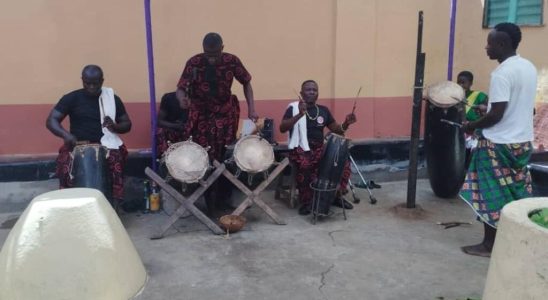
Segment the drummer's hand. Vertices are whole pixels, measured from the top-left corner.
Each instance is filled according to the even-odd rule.
[[[299,110],[299,115],[302,117],[306,113],[307,107],[306,103],[304,101],[300,101],[298,106]]]
[[[115,128],[115,124],[113,120],[108,116],[105,116],[103,123],[103,127],[105,127],[110,131],[114,133],[116,133]]]
[[[174,122],[173,122],[171,127],[174,129],[183,129],[186,123],[181,121],[182,120],[178,120]]]
[[[65,146],[72,148],[72,147],[76,145],[77,141],[76,137],[73,135],[69,133],[63,137],[64,142]]]
[[[462,125],[462,128],[465,133],[469,134],[473,134],[475,129],[473,122],[464,121]]]
[[[190,104],[190,100],[189,98],[185,96],[183,99],[179,100],[179,105],[181,109],[185,110],[189,108]]]
[[[483,115],[485,115],[487,111],[487,105],[481,104],[475,106],[475,110],[476,110],[478,114]]]
[[[250,110],[248,114],[248,118],[252,120],[255,124],[259,118],[258,114],[254,111],[256,110]]]
[[[352,124],[356,122],[357,120],[355,114],[351,113],[352,114],[348,114],[345,119],[344,123],[346,123],[347,127]]]

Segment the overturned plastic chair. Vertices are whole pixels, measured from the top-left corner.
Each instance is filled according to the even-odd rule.
[[[114,299],[130,299],[140,293],[145,284],[147,276],[140,257],[118,217],[102,193],[95,189],[83,188],[75,188],[49,192],[35,197],[20,217],[8,236],[0,253],[0,299]]]

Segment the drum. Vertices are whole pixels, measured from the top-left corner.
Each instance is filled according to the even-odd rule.
[[[428,98],[429,102],[426,109],[424,133],[424,138],[427,168],[430,184],[433,191],[438,197],[447,198],[454,197],[459,191],[465,176],[465,140],[464,133],[461,128],[442,121],[444,120],[460,124],[465,120],[464,100],[464,91],[458,84],[447,81],[433,85],[428,88]]]
[[[314,189],[318,191],[316,201],[319,202],[314,204],[314,209],[318,214],[325,215],[329,214],[329,209],[336,196],[336,192],[337,188],[340,183],[343,173],[345,164],[349,157],[350,140],[342,136],[332,133],[327,137],[327,141],[324,147],[318,169],[318,174]],[[324,192],[321,190],[327,190]]]
[[[72,159],[73,157],[71,173],[72,182],[74,187],[84,187],[97,189],[103,193],[107,199],[111,199],[112,195],[112,179],[110,175],[108,163],[107,159],[108,149],[99,144],[87,144],[85,145],[79,145],[75,146],[72,152]]]
[[[258,173],[266,171],[274,162],[274,153],[272,145],[268,141],[261,137],[256,135],[248,135],[240,139],[235,145],[233,155],[234,160],[237,166],[243,171],[249,173]]]
[[[192,142],[189,138],[189,140],[177,143],[171,144],[164,154],[165,164],[170,175],[174,178],[184,183],[195,183],[203,178],[210,165],[207,150],[196,143]]]

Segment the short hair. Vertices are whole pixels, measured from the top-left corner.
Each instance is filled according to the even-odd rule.
[[[509,37],[511,41],[513,49],[515,50],[517,49],[522,37],[520,27],[513,23],[505,22],[504,23],[500,23],[498,24],[494,27],[496,31],[506,33]]]
[[[457,78],[462,76],[463,77],[467,78],[470,83],[473,83],[474,76],[473,76],[472,72],[468,71],[463,71],[458,74]]]
[[[310,80],[305,80],[301,85],[301,91],[302,89],[303,88],[305,84],[309,83],[313,83],[317,85],[315,86],[318,86],[317,82],[313,80],[309,79]]]
[[[203,48],[206,49],[219,49],[223,44],[222,38],[219,34],[214,32],[209,32],[211,33],[206,34],[203,40]]]
[[[103,78],[103,72],[101,68],[97,65],[90,64],[85,66],[82,71],[82,77],[90,76],[91,77],[99,77]]]

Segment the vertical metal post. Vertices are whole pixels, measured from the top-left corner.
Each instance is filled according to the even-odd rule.
[[[413,101],[411,135],[409,157],[408,190],[407,191],[407,208],[415,208],[416,187],[418,159],[418,147],[420,135],[421,114],[422,108],[422,96],[425,60],[425,53],[422,52],[422,41],[423,19],[423,12],[419,10],[418,21],[418,32],[417,43],[416,62]]]
[[[450,30],[448,52],[448,60],[447,79],[448,81],[452,81],[453,68],[454,52],[455,29],[456,18],[456,14],[457,0],[451,0],[450,19]]]
[[[154,65],[153,45],[152,38],[151,12],[150,9],[150,0],[144,0],[146,33],[147,53],[148,64],[149,86],[150,108],[151,132],[151,165],[153,170],[156,171],[157,170],[156,161],[156,129],[157,125],[156,114],[156,99]]]

